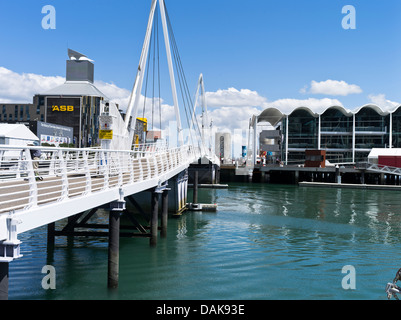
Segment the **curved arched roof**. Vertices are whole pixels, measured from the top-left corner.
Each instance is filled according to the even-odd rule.
[[[285,115],[275,108],[267,108],[269,109],[265,109],[258,117],[258,122],[268,122],[273,126],[277,125],[282,119]]]
[[[355,110],[354,114],[357,114],[364,109],[368,108],[372,109],[378,113],[378,114],[382,116],[385,116],[391,113],[389,111],[384,110],[378,106],[373,104],[367,104]]]
[[[353,111],[346,109],[342,106],[332,106],[328,107],[322,111],[316,112],[308,107],[297,107],[293,109],[288,112],[283,112],[278,109],[273,107],[265,109],[258,117],[258,123],[263,122],[269,122],[272,126],[276,126],[284,117],[291,116],[295,112],[299,110],[307,111],[310,115],[314,117],[318,117],[322,115],[331,109],[335,109],[343,113],[344,115],[349,117],[357,114],[361,111],[366,108],[372,109],[380,115],[385,116],[393,113],[400,109],[401,105],[397,106],[393,111],[384,110],[377,105],[373,104],[368,104],[363,106],[362,106]]]
[[[294,114],[295,112],[300,111],[304,111],[308,113],[313,117],[315,117],[315,118],[319,116],[318,114],[313,112],[310,108],[306,107],[298,107],[292,111],[289,115],[290,116]]]
[[[341,106],[332,106],[327,108],[321,113],[319,114],[322,115],[326,113],[328,111],[332,109],[338,110],[339,111],[345,115],[346,116],[350,117],[354,114],[349,110],[348,110]]]

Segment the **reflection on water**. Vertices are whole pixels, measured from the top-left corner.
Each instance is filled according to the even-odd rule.
[[[112,294],[106,289],[107,277],[107,240],[94,238],[69,240],[58,237],[54,252],[46,254],[46,227],[22,235],[24,258],[12,263],[10,269],[10,299],[223,299],[385,299],[384,288],[386,283],[392,280],[401,263],[399,259],[401,218],[397,192],[341,189],[314,189],[285,186],[254,184],[232,184],[228,190],[200,190],[200,202],[220,204],[218,213],[188,213],[181,218],[169,220],[168,238],[159,240],[157,248],[149,248],[148,239],[121,239],[120,258],[120,289]],[[41,268],[47,264],[55,265],[57,273],[57,290],[45,292],[41,287]],[[347,292],[341,288],[342,268],[346,265],[354,265],[357,273],[357,290]]]

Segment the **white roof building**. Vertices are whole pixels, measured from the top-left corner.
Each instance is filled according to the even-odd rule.
[[[24,125],[20,124],[0,124],[0,145],[8,145],[25,146],[29,143],[31,143],[35,141],[39,141],[38,137],[30,130]]]

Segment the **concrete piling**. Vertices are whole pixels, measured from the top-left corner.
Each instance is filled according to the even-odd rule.
[[[193,193],[193,203],[194,205],[198,204],[198,189],[199,173],[200,172],[196,171],[194,172],[194,176]]]
[[[9,276],[9,263],[7,262],[0,262],[0,300],[8,300]]]
[[[121,212],[117,211],[110,211],[109,230],[109,238],[108,261],[108,289],[117,289],[119,280],[119,253],[120,231],[120,218]]]
[[[169,193],[168,195],[168,190],[165,190],[162,195],[162,208],[161,227],[161,238],[166,238],[167,236],[168,217],[168,199]]]
[[[158,214],[159,204],[158,206],[159,199],[159,195],[160,194],[155,191],[152,192],[151,201],[151,220],[150,225],[151,223],[151,229],[150,246],[154,247],[157,245],[158,231]]]

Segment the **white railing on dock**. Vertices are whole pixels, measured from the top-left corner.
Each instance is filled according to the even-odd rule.
[[[366,169],[368,171],[386,174],[396,175],[400,175],[401,177],[401,168],[394,167],[377,164],[367,163],[362,163],[358,165],[358,168]]]
[[[163,181],[163,175],[175,169],[186,166],[200,156],[199,149],[187,146],[173,149],[169,149],[164,145],[151,144],[136,146],[133,151],[118,151],[95,149],[77,149],[41,147],[22,147],[0,146],[0,215],[12,212],[25,211],[39,206],[48,205],[77,197],[81,197],[110,189],[119,188],[159,177]],[[32,159],[30,150],[41,150],[41,159]]]

